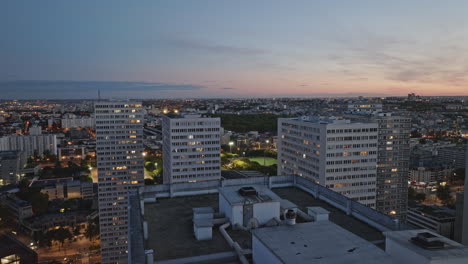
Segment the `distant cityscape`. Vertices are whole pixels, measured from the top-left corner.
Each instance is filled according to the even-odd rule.
[[[411,94],[406,97],[292,98],[129,100],[0,100],[0,256],[3,263],[329,263],[357,263],[359,259],[372,259],[390,263],[434,263],[435,259],[445,256],[447,264],[468,261],[468,195],[464,194],[466,182],[468,123],[468,97],[427,97]]]

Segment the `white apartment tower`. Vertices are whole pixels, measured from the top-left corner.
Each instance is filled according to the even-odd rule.
[[[305,117],[301,118],[278,118],[278,175],[298,175],[314,181],[352,199],[372,208],[375,208],[376,202],[377,145],[378,135],[377,123],[359,123],[331,118],[313,117]]]
[[[198,115],[182,115],[175,117],[164,116],[162,125],[163,141],[163,183],[168,184],[183,182],[189,182],[215,180],[219,180],[221,176],[220,149],[220,118],[209,118]]]
[[[26,155],[31,156],[36,154],[41,155],[47,152],[53,154],[57,154],[57,135],[53,134],[42,134],[38,135],[11,135],[5,136],[0,138],[0,151],[9,151],[18,150],[22,151],[26,153]]]
[[[98,175],[98,191],[102,264],[117,263],[127,263],[128,235],[128,194],[129,190],[143,186],[144,176],[144,167],[142,135],[143,131],[143,116],[141,103],[131,102],[100,101],[95,103],[96,129],[96,144]]]

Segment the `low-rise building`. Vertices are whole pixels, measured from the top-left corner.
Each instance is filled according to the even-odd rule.
[[[86,156],[84,147],[72,146],[68,146],[63,148],[58,148],[58,157],[60,161],[75,160],[83,160]]]
[[[433,168],[417,167],[419,168],[415,169],[414,168],[410,170],[409,177],[410,181],[417,182],[423,182],[427,183],[431,182],[444,181],[450,178],[452,174],[453,170],[452,169],[442,168]]]
[[[84,128],[88,127],[92,128],[95,127],[95,118],[92,116],[77,116],[73,114],[66,114],[61,120],[62,128],[64,129],[77,128]]]
[[[31,203],[25,201],[18,198],[13,194],[9,194],[7,195],[2,197],[1,200],[3,204],[7,207],[11,215],[13,215],[14,219],[16,219],[16,221],[21,222],[25,219],[29,218],[33,216],[33,212]]]
[[[453,239],[454,235],[455,211],[449,208],[432,205],[425,205],[417,203],[410,201],[409,204],[407,218],[407,223],[412,225],[418,228],[424,229],[428,229],[433,231],[448,238]]]
[[[0,263],[5,264],[38,264],[38,257],[37,253],[11,235],[9,234],[4,234],[0,236]]]
[[[77,180],[73,180],[73,178],[65,178],[63,179],[51,179],[39,184],[42,188],[41,192],[47,194],[50,200],[61,199],[88,199],[93,198],[94,194],[94,188],[92,182],[84,182]]]
[[[26,156],[24,152],[20,151],[0,151],[0,186],[3,185],[14,184],[18,182],[21,178],[22,170],[26,163]]]

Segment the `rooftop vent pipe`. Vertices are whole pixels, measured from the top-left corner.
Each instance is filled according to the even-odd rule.
[[[296,213],[295,211],[291,209],[287,209],[284,214],[286,224],[291,226],[296,224]]]

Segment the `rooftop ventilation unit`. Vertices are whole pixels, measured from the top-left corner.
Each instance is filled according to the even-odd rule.
[[[239,189],[238,192],[241,196],[253,196],[257,195],[257,192],[255,188],[253,187],[243,187]]]
[[[427,249],[440,249],[444,248],[444,242],[440,241],[438,236],[432,234],[428,232],[421,232],[423,233],[418,233],[416,237],[411,238],[411,241],[415,244],[422,248]]]
[[[296,224],[296,213],[295,211],[291,209],[287,209],[284,215],[286,224],[291,226]]]

